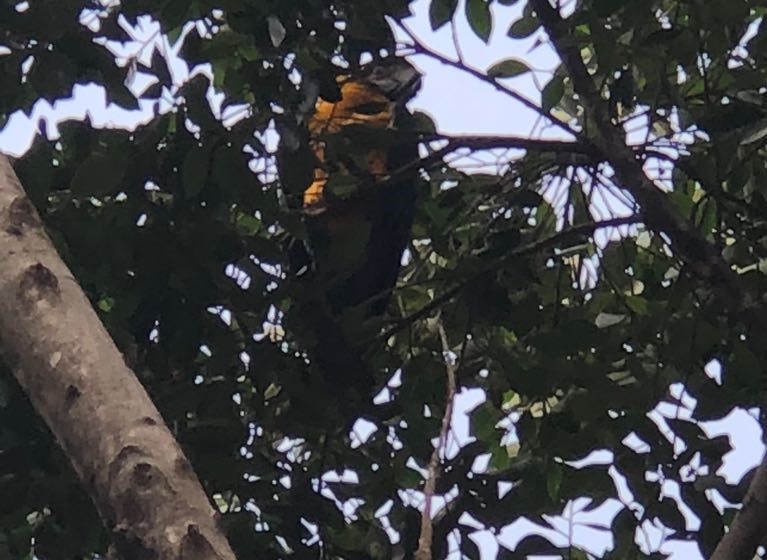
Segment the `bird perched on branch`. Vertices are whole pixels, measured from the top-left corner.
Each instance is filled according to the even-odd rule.
[[[353,371],[362,367],[361,359],[355,358],[338,318],[353,309],[358,317],[364,318],[384,314],[400,269],[402,256],[409,239],[415,209],[418,149],[413,116],[405,106],[420,88],[420,73],[403,59],[393,57],[365,65],[359,71],[337,79],[335,91],[320,96],[308,121],[308,144],[314,167],[302,190],[302,208],[308,235],[307,241],[292,259],[293,269],[306,268],[310,288],[317,296],[303,302],[300,310],[314,325],[316,343],[314,357],[324,370],[332,370],[333,377],[351,382],[370,376]]]
[[[365,65],[359,73],[337,79],[337,98],[332,100],[320,98],[308,123],[309,145],[315,160],[313,179],[303,192],[303,206],[308,232],[308,254],[318,282],[327,288],[327,299],[334,315],[348,308],[365,304],[366,315],[381,315],[385,309],[398,275],[402,255],[409,239],[415,204],[418,155],[412,116],[404,106],[420,88],[420,74],[402,58],[392,58]]]

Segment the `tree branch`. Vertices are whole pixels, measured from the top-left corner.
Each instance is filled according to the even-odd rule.
[[[530,0],[565,68],[572,79],[574,89],[596,129],[591,137],[592,142],[613,169],[618,180],[634,197],[640,205],[646,225],[651,229],[664,232],[672,239],[674,251],[714,288],[713,292],[735,310],[742,310],[740,282],[723,258],[715,245],[708,242],[680,216],[670,199],[647,177],[633,149],[626,144],[624,131],[613,124],[607,103],[602,99],[597,88],[582,59],[577,43],[572,39],[570,27],[548,0]]]
[[[743,558],[751,558],[759,545],[763,543],[767,529],[767,456],[765,456],[755,473],[754,477],[743,500],[741,510],[737,513],[728,530],[719,542],[709,560],[729,560]]]
[[[71,273],[56,252],[32,203],[27,199],[9,161],[0,154],[0,249],[3,255],[0,270],[0,349],[6,362],[67,455],[83,485],[90,494],[106,526],[112,531],[112,551],[119,557],[233,559],[234,554],[218,526],[217,517],[189,463],[149,397],[129,368]]]
[[[421,517],[421,524],[417,550],[414,556],[414,560],[432,560],[433,531],[432,504],[436,488],[436,483],[441,471],[441,463],[446,451],[447,439],[450,430],[457,385],[457,373],[462,356],[456,359],[452,354],[444,326],[440,317],[438,321],[438,331],[441,342],[447,380],[447,385],[445,399],[445,410],[443,416],[437,444],[432,453],[428,467],[427,478],[424,487],[424,505]],[[461,345],[461,355],[465,351],[467,331]]]
[[[616,177],[629,190],[640,205],[647,226],[652,229],[663,231],[671,237],[673,250],[690,266],[695,274],[710,282],[713,298],[720,298],[726,308],[737,315],[753,333],[765,333],[765,311],[762,304],[749,305],[739,278],[726,263],[717,247],[707,241],[680,216],[667,196],[648,179],[632,150],[626,143],[624,131],[612,123],[607,105],[602,99],[582,59],[576,42],[571,40],[570,27],[548,0],[529,0],[549,36],[573,82],[574,89],[596,129],[592,139],[595,145],[614,169]],[[762,461],[750,486],[741,511],[730,525],[729,531],[718,545],[712,558],[716,560],[751,557],[767,531],[767,461]]]
[[[458,284],[443,292],[421,308],[407,316],[396,320],[392,326],[376,337],[385,340],[395,334],[415,321],[427,316],[458,295],[467,283],[479,276],[507,264],[514,259],[536,253],[543,250],[555,247],[563,243],[577,242],[591,235],[599,229],[627,225],[635,225],[643,222],[639,216],[619,217],[601,221],[573,226],[543,239],[523,245],[512,250],[502,258],[492,262],[483,267],[470,277],[462,279]],[[444,281],[442,278],[436,281]]]
[[[448,135],[437,134],[420,136],[419,140],[423,142],[438,141],[442,140],[448,142],[447,146],[451,151],[463,148],[478,150],[497,149],[517,149],[538,152],[543,152],[587,155],[597,157],[601,154],[591,145],[586,142],[577,141],[532,139],[518,136],[491,135]]]

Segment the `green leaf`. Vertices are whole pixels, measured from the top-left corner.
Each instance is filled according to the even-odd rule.
[[[638,296],[626,296],[626,299],[625,299],[627,307],[639,315],[643,315],[647,314],[648,308],[648,303],[646,299],[642,297]]]
[[[140,108],[139,100],[128,87],[123,84],[112,84],[106,91],[106,100],[108,104],[114,103],[127,109],[135,110]]]
[[[201,192],[207,182],[209,165],[210,161],[209,154],[210,150],[205,147],[199,147],[193,149],[188,152],[184,160],[182,171],[182,181],[184,194],[186,198],[193,198]]]
[[[493,441],[498,435],[497,425],[501,418],[499,411],[489,403],[485,403],[474,410],[470,417],[470,427],[472,435],[481,441]]]
[[[72,180],[71,187],[72,192],[79,195],[95,196],[114,193],[122,181],[124,174],[125,161],[123,156],[115,150],[107,153],[93,154],[86,159],[77,169]]]
[[[492,15],[490,11],[489,4],[483,0],[467,0],[465,9],[468,22],[475,35],[487,43],[489,40],[492,29]]]
[[[503,446],[496,443],[491,445],[490,451],[491,455],[490,461],[488,466],[491,471],[502,471],[508,468],[508,467],[511,462],[511,455],[517,455],[509,450],[511,446]],[[517,449],[520,446],[516,446]]]
[[[429,19],[432,30],[436,30],[440,28],[450,21],[453,17],[458,4],[457,0],[432,0],[429,7]]]
[[[744,344],[738,343],[735,347],[729,362],[725,367],[725,379],[731,378],[737,387],[754,387],[757,382],[758,377],[761,370],[758,357]]]
[[[102,311],[106,312],[110,312],[114,308],[115,302],[114,298],[110,297],[105,297],[97,301],[97,307]]]
[[[254,216],[242,213],[240,213],[236,218],[235,222],[238,230],[242,235],[247,236],[257,235],[263,228],[263,224],[261,220]]]
[[[507,35],[513,39],[522,39],[531,35],[537,31],[540,26],[540,23],[538,19],[533,17],[522,17],[514,22],[509,28]]]
[[[412,124],[408,128],[420,133],[431,134],[435,134],[437,131],[436,124],[431,116],[421,111],[414,111],[413,115]]]
[[[508,78],[520,75],[530,71],[530,69],[524,61],[514,58],[508,58],[494,64],[488,69],[487,74],[492,77],[497,78]]]
[[[186,0],[171,0],[164,3],[161,14],[163,23],[166,28],[175,28],[180,26],[194,17],[199,15],[198,11],[193,3]]]
[[[342,173],[335,173],[330,176],[324,188],[327,193],[339,198],[347,198],[355,193],[359,190],[361,179],[350,174]]]
[[[541,99],[542,109],[546,114],[559,103],[564,94],[564,78],[561,76],[554,76],[542,90]]]
[[[255,45],[242,45],[236,48],[238,53],[245,60],[251,62],[260,60],[264,57],[262,53]]]
[[[549,496],[552,500],[558,500],[560,489],[563,478],[563,471],[561,466],[557,465],[552,465],[548,470],[546,482],[547,492]]]

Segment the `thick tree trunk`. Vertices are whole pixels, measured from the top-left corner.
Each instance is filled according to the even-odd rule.
[[[711,556],[709,560],[717,560],[744,559],[753,558],[757,548],[767,540],[767,456],[765,456],[756,471],[742,503],[742,507],[728,527],[728,532],[724,535]]]
[[[126,364],[74,277],[60,258],[44,231],[36,210],[25,195],[8,159],[0,154],[0,352],[67,455],[113,537],[113,553],[122,558],[193,559],[233,559],[234,554],[216,523],[216,515],[189,463],[140,383]]]

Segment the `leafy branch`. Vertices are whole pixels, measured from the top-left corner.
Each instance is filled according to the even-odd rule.
[[[388,329],[379,335],[381,339],[385,340],[416,321],[425,317],[455,297],[473,280],[482,275],[497,269],[520,257],[529,255],[564,244],[568,244],[580,242],[592,235],[598,230],[604,228],[638,224],[642,222],[641,217],[633,216],[620,217],[571,227],[543,239],[513,249],[502,258],[492,262],[451,288],[447,290],[416,311],[399,319]]]
[[[714,244],[707,241],[680,216],[667,196],[656,187],[646,175],[630,147],[626,144],[623,131],[612,123],[607,105],[603,100],[582,58],[580,49],[572,38],[571,26],[547,0],[530,0],[573,83],[574,90],[595,125],[594,143],[614,169],[617,178],[632,194],[641,206],[645,222],[649,228],[666,232],[672,240],[673,248],[690,266],[695,273],[710,283],[714,297],[722,298],[727,308],[760,334],[765,330],[764,310],[760,306],[747,307],[742,284]],[[730,529],[719,542],[711,558],[715,560],[750,557],[762,541],[767,529],[767,460],[763,460],[750,486],[741,510],[730,525]]]
[[[441,463],[446,453],[448,435],[449,435],[457,387],[457,374],[465,353],[467,337],[471,327],[470,318],[461,345],[460,356],[456,357],[452,352],[444,325],[440,317],[436,323],[441,344],[447,382],[445,401],[445,410],[443,415],[437,444],[432,453],[427,471],[427,477],[424,488],[424,505],[421,515],[421,524],[417,550],[414,556],[415,560],[432,560],[433,529],[432,506],[437,481],[441,472]]]
[[[626,144],[624,131],[613,124],[608,105],[602,98],[597,87],[587,69],[576,42],[572,40],[570,27],[548,0],[531,0],[533,6],[565,68],[572,79],[574,90],[595,125],[592,141],[603,157],[613,168],[618,179],[640,204],[645,221],[649,228],[665,232],[673,239],[674,248],[685,261],[714,286],[718,288],[717,292],[725,298],[729,304],[739,308],[742,294],[738,280],[714,244],[708,242],[680,216],[670,199],[647,177],[632,148]]]

